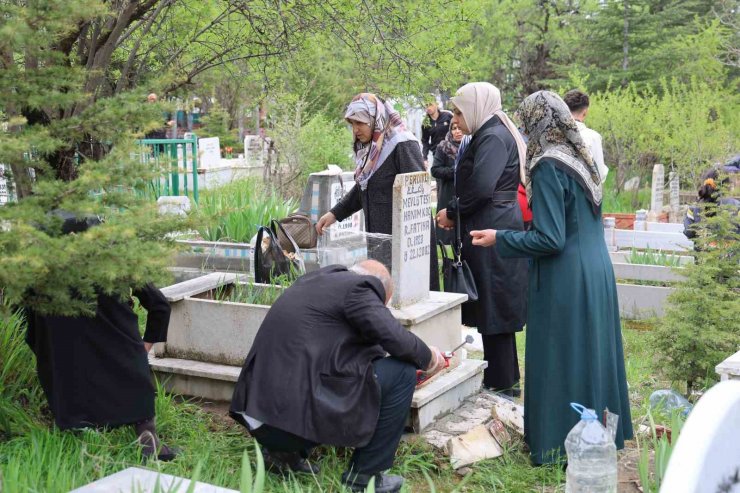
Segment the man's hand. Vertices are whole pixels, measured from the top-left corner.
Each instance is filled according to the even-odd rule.
[[[472,237],[472,244],[475,246],[479,246],[488,247],[496,245],[496,230],[490,229],[486,230],[475,230],[470,232],[470,236]]]
[[[430,361],[429,365],[425,371],[426,375],[430,377],[435,374],[442,370],[446,367],[446,361],[441,351],[437,347],[431,346],[429,348],[432,354],[432,357]]]
[[[144,342],[144,346],[146,353],[149,353],[153,345],[153,343],[148,342]]]
[[[455,222],[449,219],[448,218],[446,208],[437,212],[436,219],[437,225],[441,228],[446,230],[450,230],[454,228]]]
[[[322,235],[324,230],[336,222],[336,217],[332,212],[328,212],[322,216],[319,220],[316,225],[317,234]]]

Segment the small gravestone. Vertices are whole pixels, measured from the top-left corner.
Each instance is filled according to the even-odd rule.
[[[220,165],[221,156],[220,145],[220,141],[218,137],[213,137],[209,138],[199,138],[198,141],[198,167],[204,169],[208,169],[216,167]]]
[[[7,203],[12,200],[8,180],[6,176],[6,168],[4,164],[0,164],[0,205],[3,205]]]
[[[636,231],[647,231],[647,210],[641,209],[636,211],[634,224],[633,229]]]
[[[603,222],[605,242],[609,251],[616,251],[617,248],[616,243],[615,229],[616,227],[616,219],[613,217],[604,217]]]
[[[678,173],[674,172],[669,172],[670,208],[670,222],[678,222],[680,218],[679,214],[680,206],[680,185]]]
[[[665,172],[663,164],[656,164],[653,168],[651,191],[651,202],[649,214],[649,221],[655,221],[662,211],[663,205],[664,182],[665,180],[664,176]]]
[[[355,236],[362,231],[362,212],[357,212],[342,221],[338,222],[328,230],[329,238],[333,240]],[[352,189],[355,184],[353,180],[344,180],[330,183],[329,192],[330,199],[329,202],[329,209],[333,208],[344,196],[347,193]],[[341,172],[336,176],[341,177]]]
[[[160,196],[157,200],[158,212],[163,215],[170,214],[185,216],[190,211],[191,205],[190,198],[186,196]]]
[[[429,297],[431,213],[431,183],[429,175],[424,171],[397,175],[393,187],[393,214],[392,273],[395,286],[392,305],[397,308],[415,303]]]
[[[624,188],[625,191],[634,191],[638,189],[640,184],[640,178],[639,176],[635,176],[625,181]]]

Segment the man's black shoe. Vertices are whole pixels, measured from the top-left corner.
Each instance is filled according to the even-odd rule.
[[[397,475],[388,475],[380,473],[375,475],[375,482],[374,489],[375,493],[395,493],[399,492],[404,482],[404,478]],[[342,483],[354,492],[364,492],[373,476],[368,474],[358,474],[345,472],[342,476]]]
[[[266,471],[281,475],[287,475],[291,472],[298,474],[318,474],[320,470],[319,466],[310,464],[307,460],[301,457],[298,453],[278,452],[272,452],[262,448],[263,457]]]

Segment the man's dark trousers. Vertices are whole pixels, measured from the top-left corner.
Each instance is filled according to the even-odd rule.
[[[401,438],[410,407],[416,382],[416,370],[414,366],[393,358],[387,357],[373,361],[374,372],[381,390],[381,400],[379,417],[375,431],[370,441],[366,446],[356,449],[348,469],[354,473],[372,475],[391,468],[397,448]],[[266,424],[251,433],[263,447],[269,451],[280,452],[296,452],[307,458],[311,449],[318,444]]]

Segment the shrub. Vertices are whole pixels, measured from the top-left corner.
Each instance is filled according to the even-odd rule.
[[[654,347],[658,348],[657,357],[667,377],[676,382],[685,383],[687,393],[716,381],[715,366],[740,348],[740,273],[738,269],[740,258],[740,235],[737,228],[738,217],[728,210],[710,204],[700,223],[701,228],[695,242],[698,248],[696,264],[684,266],[685,279],[670,297],[665,316],[655,333]],[[716,211],[714,218],[707,216]]]

